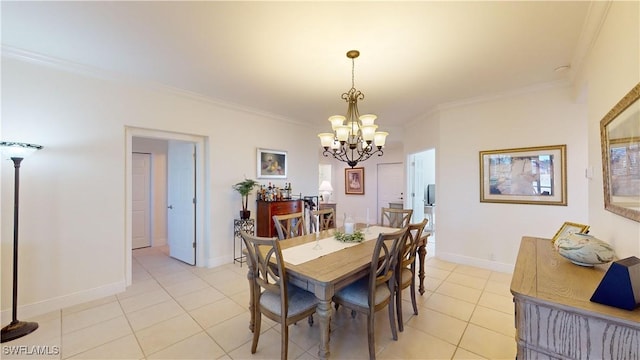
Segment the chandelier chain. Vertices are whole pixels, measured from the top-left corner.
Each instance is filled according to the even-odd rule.
[[[355,60],[356,59],[352,58],[352,89],[355,89]]]

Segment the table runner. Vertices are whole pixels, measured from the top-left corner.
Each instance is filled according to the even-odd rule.
[[[298,265],[346,248],[360,244],[361,243],[346,243],[336,240],[334,236],[331,236],[317,241],[321,249],[313,249],[316,245],[316,241],[303,244],[282,250],[284,261],[293,265]],[[360,229],[363,233],[365,241],[376,239],[380,233],[388,233],[397,231],[401,229],[381,226],[371,226],[367,229]]]

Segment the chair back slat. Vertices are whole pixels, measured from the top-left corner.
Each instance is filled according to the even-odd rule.
[[[310,226],[311,232],[321,231],[329,229],[334,221],[335,214],[333,208],[325,208],[327,209],[315,210],[311,212]]]
[[[394,290],[395,281],[388,281],[393,277],[397,262],[399,251],[403,248],[407,238],[408,226],[393,233],[383,233],[379,234],[373,253],[370,271],[369,282],[369,288],[374,289],[378,286],[385,283],[389,285],[392,295]],[[376,290],[369,290],[369,306],[375,306]]]
[[[413,213],[413,209],[407,209],[387,208],[383,207],[381,213],[381,220],[380,225],[397,228],[403,228],[409,225]]]
[[[303,212],[294,213],[285,215],[275,215],[272,217],[280,240],[286,239],[307,234],[306,226]]]
[[[422,222],[411,224],[408,227],[407,240],[404,247],[401,251],[399,255],[399,261],[398,263],[399,267],[406,267],[414,263],[418,244],[428,220],[426,218],[421,221]]]
[[[283,279],[286,279],[286,275],[279,241],[275,238],[267,238],[254,236],[242,231],[241,236],[247,248],[247,252],[251,259],[249,261],[254,267],[255,274],[254,278],[255,284],[266,291],[278,294],[284,299],[286,299],[287,290],[283,283]]]

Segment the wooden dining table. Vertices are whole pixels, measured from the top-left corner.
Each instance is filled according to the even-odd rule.
[[[320,340],[318,353],[319,359],[326,359],[330,356],[329,339],[329,325],[332,313],[331,303],[334,293],[368,274],[370,270],[371,259],[376,241],[365,241],[357,245],[349,247],[314,259],[300,264],[295,265],[287,262],[287,257],[283,254],[288,279],[290,283],[315,294],[319,302],[316,311],[320,328]],[[280,244],[283,251],[289,248],[333,236],[336,229],[329,229],[317,233],[281,240]],[[424,262],[426,254],[426,244],[429,233],[423,233],[418,245],[419,267],[419,276],[420,280],[419,291],[422,296],[424,292]],[[253,310],[249,329],[253,331],[254,321],[254,315]],[[365,231],[365,225],[357,223],[356,228]],[[253,275],[249,268],[248,280],[253,282]],[[254,309],[252,302],[249,308]],[[341,228],[336,230],[344,231]]]

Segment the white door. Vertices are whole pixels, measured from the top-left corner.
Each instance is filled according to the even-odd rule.
[[[389,202],[403,202],[404,196],[403,197],[404,187],[403,177],[404,167],[402,163],[390,163],[386,164],[377,164],[377,196],[378,202],[376,222],[380,221],[382,207],[389,207]]]
[[[169,140],[168,147],[168,162],[167,166],[168,180],[168,194],[167,198],[168,206],[167,220],[168,232],[169,256],[195,266],[196,243],[195,234],[195,210],[196,206],[195,191],[195,143],[176,140]]]
[[[151,154],[145,153],[132,153],[132,249],[134,249],[151,246],[151,233],[150,229],[151,223],[151,214],[150,207],[151,201],[150,197],[151,183],[151,169],[150,165],[151,159]]]
[[[411,173],[409,177],[411,184],[411,207],[413,210],[413,217],[412,222],[419,222],[424,219],[425,197],[425,189],[426,185],[424,173],[425,173],[425,163],[424,154],[419,153],[412,156],[411,163]]]

